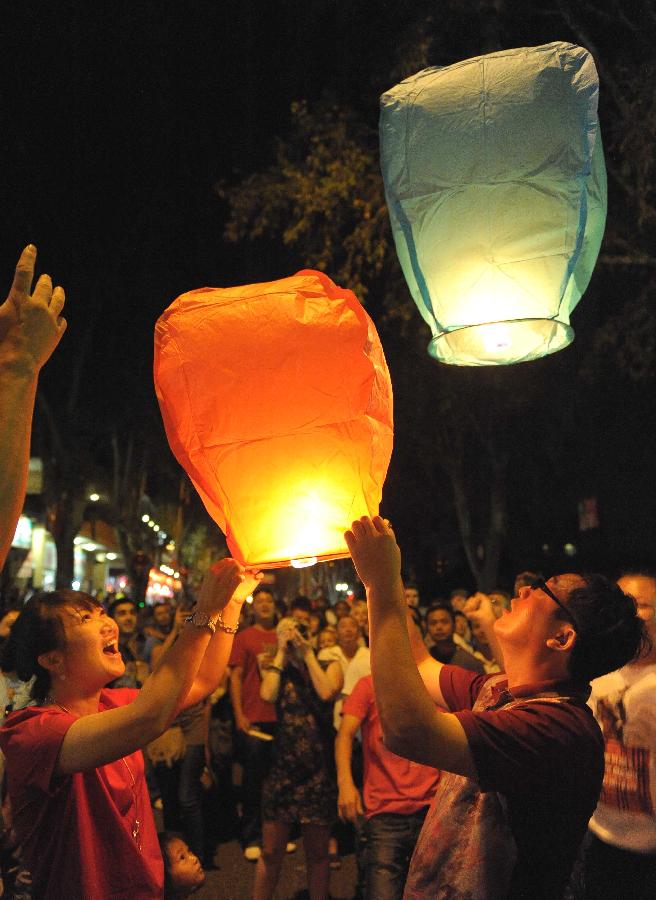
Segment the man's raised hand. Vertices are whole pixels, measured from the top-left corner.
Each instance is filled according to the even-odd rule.
[[[467,599],[463,611],[469,620],[475,622],[483,627],[492,627],[496,619],[493,607],[490,599],[488,595],[481,592],[478,592]]]
[[[401,557],[394,533],[388,522],[379,516],[372,518],[365,516],[353,522],[350,529],[345,532],[345,540],[360,579],[367,589],[375,583],[385,587],[400,578]]]
[[[64,290],[59,285],[53,289],[51,277],[46,274],[40,276],[32,294],[31,290],[36,259],[36,248],[29,244],[22,252],[17,265],[13,282],[7,299],[0,307],[0,364],[12,369],[18,374],[36,375],[55,349],[66,328],[66,321],[60,316],[65,300]]]

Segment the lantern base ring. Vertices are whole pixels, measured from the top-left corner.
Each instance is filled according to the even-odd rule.
[[[309,567],[316,564],[318,560],[316,556],[312,556],[314,557],[310,557],[290,560],[291,566],[298,569],[303,568]]]
[[[449,364],[462,366],[505,365],[529,361],[558,351],[569,345],[574,337],[574,330],[569,324],[555,319],[541,318],[523,318],[511,320],[492,321],[455,328],[435,335],[428,346],[428,353],[439,361]]]

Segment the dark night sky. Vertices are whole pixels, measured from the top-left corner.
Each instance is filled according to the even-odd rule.
[[[221,245],[225,208],[212,190],[213,183],[271,161],[274,133],[284,129],[292,99],[315,97],[334,85],[344,93],[357,83],[357,71],[371,40],[358,25],[358,13],[338,12],[345,4],[235,0],[161,3],[89,3],[61,1],[55,4],[24,2],[4,18],[11,44],[3,63],[3,157],[1,271],[7,283],[19,249],[30,240],[38,245],[41,265],[66,287],[69,331],[45,378],[58,376],[90,320],[96,323],[97,381],[90,374],[87,385],[121,393],[138,373],[141,385],[150,366],[152,328],[157,315],[182,291],[206,284],[228,284],[254,280],[236,248]],[[304,13],[312,5],[317,9],[311,25]],[[279,277],[287,272],[269,271],[257,275]],[[127,368],[127,381],[119,376]]]
[[[38,244],[41,266],[66,287],[69,330],[42,380],[50,395],[65,391],[70,367],[86,329],[93,323],[92,365],[87,367],[81,403],[92,408],[99,422],[119,419],[129,397],[152,397],[152,330],[157,316],[180,292],[204,285],[225,285],[287,275],[288,271],[258,269],[252,254],[221,242],[226,210],[211,188],[218,179],[231,179],[271,161],[274,135],[284,133],[292,99],[317,99],[326,89],[377,116],[376,95],[394,82],[384,80],[386,59],[392,59],[407,3],[328,0],[220,0],[177,2],[21,2],[2,12],[2,158],[0,275],[7,286],[19,251],[28,241]],[[599,472],[625,481],[629,497],[645,497],[635,472],[653,469],[653,429],[648,421],[637,454],[628,458],[620,422],[611,435],[619,466],[600,465]],[[537,23],[527,20],[521,43],[536,44],[567,37],[545,17]],[[454,57],[435,60],[446,64],[480,51],[466,30],[454,35]],[[607,308],[601,291],[598,305],[588,307],[573,321],[579,334],[595,324]],[[637,394],[617,399],[617,407],[641,403]],[[654,508],[653,493],[645,500],[644,528]],[[369,80],[361,76],[365,70],[378,74]],[[536,416],[549,418],[548,410],[536,410]],[[621,490],[610,504],[620,505]]]

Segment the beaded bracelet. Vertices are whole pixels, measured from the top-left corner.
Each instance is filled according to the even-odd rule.
[[[219,612],[216,625],[216,628],[228,634],[237,634],[239,627],[238,625],[234,626],[230,626],[224,622],[221,612]]]

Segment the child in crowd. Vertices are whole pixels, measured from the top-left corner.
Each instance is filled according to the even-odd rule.
[[[164,886],[164,900],[181,900],[188,897],[200,887],[205,882],[205,874],[199,858],[191,851],[181,834],[174,832],[165,832],[158,835],[164,866],[165,879]]]

